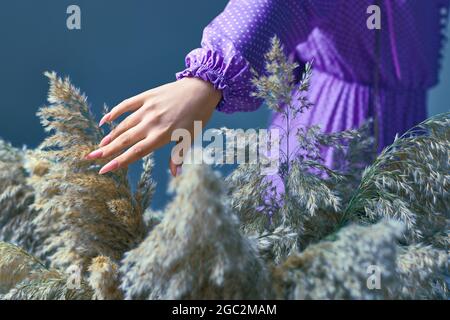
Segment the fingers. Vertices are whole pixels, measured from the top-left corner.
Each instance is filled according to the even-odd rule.
[[[125,119],[115,128],[106,136],[104,137],[100,143],[100,148],[109,144],[125,132],[131,129],[137,125],[141,120],[141,115],[138,111],[130,115]]]
[[[99,174],[104,174],[111,171],[114,171],[118,169],[126,167],[132,163],[139,160],[157,148],[161,145],[161,140],[157,139],[148,138],[143,140],[142,140],[129,149],[124,153],[113,160],[104,166],[99,172]]]
[[[137,96],[133,97],[125,100],[112,109],[111,110],[110,112],[103,116],[99,123],[99,126],[102,126],[104,123],[113,121],[119,117],[123,114],[127,112],[131,112],[136,110],[140,108],[143,104],[143,100],[140,94]]]
[[[109,144],[106,145],[92,152],[86,156],[86,160],[91,160],[95,159],[111,157],[145,138],[145,127],[141,124],[130,129],[123,133]],[[103,139],[104,140],[108,138],[108,136]]]

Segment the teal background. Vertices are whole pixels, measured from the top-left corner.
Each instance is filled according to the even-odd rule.
[[[54,0],[11,0],[0,3],[0,137],[18,146],[26,145],[33,149],[44,139],[44,133],[35,114],[38,108],[46,103],[47,81],[41,74],[46,70],[53,70],[62,75],[69,75],[75,84],[86,92],[95,114],[99,119],[103,103],[113,106],[122,100],[148,89],[174,80],[174,74],[184,68],[184,56],[191,50],[199,46],[203,28],[224,8],[227,0],[162,0],[158,1],[140,0],[80,0],[76,1]],[[261,107],[257,112],[226,115],[217,112],[210,123],[211,127],[249,128],[266,126],[269,112]],[[440,85],[429,92],[429,115],[450,110],[450,48],[446,46]],[[152,206],[160,209],[167,201],[168,161],[171,147],[166,147],[156,152],[155,179],[159,182]],[[82,13],[82,31],[71,31],[66,28],[66,8],[71,4],[80,5]],[[131,167],[130,176],[133,183],[137,180],[140,168],[138,164]],[[224,174],[232,168],[224,168]],[[447,31],[450,36],[450,26]]]

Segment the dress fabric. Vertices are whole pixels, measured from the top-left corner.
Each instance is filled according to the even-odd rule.
[[[378,0],[381,16],[381,30],[372,30],[367,27],[368,7],[374,4],[374,0],[231,0],[223,12],[205,28],[200,48],[194,50],[186,56],[186,69],[177,74],[177,79],[188,77],[197,77],[210,82],[224,94],[217,110],[229,113],[240,111],[253,111],[261,105],[261,101],[250,95],[254,89],[251,84],[252,68],[262,74],[264,66],[264,55],[270,48],[271,37],[277,36],[281,41],[287,54],[302,63],[314,59],[312,80],[308,96],[314,107],[296,117],[291,126],[320,125],[324,132],[334,132],[358,127],[371,116],[377,123],[376,137],[378,151],[392,142],[396,134],[401,134],[426,118],[427,90],[437,83],[444,39],[443,31],[448,19],[449,0]],[[284,126],[284,121],[279,114],[273,114],[271,127]],[[324,149],[324,156],[328,165],[332,163],[332,154]],[[289,146],[297,145],[294,136]],[[373,100],[378,101],[371,107]],[[284,140],[282,148],[287,146]]]

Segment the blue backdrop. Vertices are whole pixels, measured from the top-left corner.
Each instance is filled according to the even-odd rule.
[[[113,106],[122,100],[137,93],[173,80],[176,72],[183,69],[185,54],[199,46],[203,27],[224,8],[227,0],[152,0],[94,0],[38,0],[2,1],[0,8],[0,136],[18,146],[25,144],[34,148],[44,137],[44,133],[35,114],[38,108],[46,102],[47,83],[41,72],[52,69],[62,75],[70,75],[74,83],[87,93],[95,114],[99,119],[103,103]],[[266,127],[268,112],[262,107],[257,113],[241,113],[233,115],[215,114],[209,126],[220,127],[225,126],[233,128]],[[429,113],[433,114],[449,110],[450,101],[450,51],[447,47],[440,85],[431,91]],[[166,194],[168,177],[167,165],[170,149],[166,147],[156,152],[156,162],[155,175],[158,185],[153,204],[154,208],[161,208],[167,200]],[[71,31],[66,28],[66,8],[74,3],[81,7],[82,30]],[[135,181],[139,174],[139,164],[131,168],[130,178]]]

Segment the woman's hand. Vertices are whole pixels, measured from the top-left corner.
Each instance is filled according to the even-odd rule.
[[[180,128],[189,130],[194,140],[194,121],[201,121],[205,123],[209,120],[214,110],[221,98],[221,92],[215,89],[211,83],[195,78],[185,78],[178,81],[161,86],[142,93],[134,97],[127,99],[115,107],[101,119],[99,125],[113,121],[126,112],[133,112],[124,120],[101,141],[100,148],[87,155],[86,159],[90,160],[118,156],[102,168],[99,173],[104,174],[125,167],[147,155],[154,150],[170,142],[172,131]],[[170,170],[172,175],[176,175],[176,167],[170,160]],[[120,154],[124,149],[128,149],[124,153]]]

